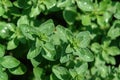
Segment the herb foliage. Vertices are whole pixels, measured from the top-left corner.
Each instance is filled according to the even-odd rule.
[[[120,68],[119,64],[120,50],[120,2],[112,0],[0,0],[0,80],[12,80],[16,79],[23,80],[120,80]]]

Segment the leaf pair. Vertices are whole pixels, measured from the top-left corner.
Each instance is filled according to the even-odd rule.
[[[17,75],[21,75],[25,73],[26,72],[26,68],[22,63],[21,65],[20,61],[15,58],[11,56],[5,56],[1,58],[1,62],[0,65],[5,68],[7,68],[10,72],[11,73]]]

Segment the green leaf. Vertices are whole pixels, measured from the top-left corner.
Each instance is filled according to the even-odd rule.
[[[32,46],[29,51],[27,55],[27,59],[32,59],[39,55],[41,51],[41,47],[37,47],[37,48],[34,46]]]
[[[91,24],[91,19],[89,15],[84,15],[81,17],[82,23],[84,26],[87,26]]]
[[[33,68],[33,72],[35,77],[35,80],[42,80],[41,75],[42,77],[43,71],[43,69],[39,67],[35,67],[37,68]]]
[[[42,40],[41,40],[38,38],[36,38],[35,46],[36,48],[40,47],[44,45]]]
[[[49,35],[53,33],[54,30],[55,32],[55,26],[53,22],[54,21],[50,19],[46,21],[39,26],[38,30],[42,33]]]
[[[120,49],[117,47],[114,46],[107,48],[107,53],[113,56],[119,55],[120,53]]]
[[[73,43],[73,40],[74,36],[72,32],[68,29],[65,29],[66,35],[67,40],[71,43]]]
[[[66,8],[63,12],[63,17],[68,24],[71,25],[74,23],[77,15],[77,13],[73,10],[77,9],[73,7],[68,7],[70,8]]]
[[[57,7],[62,8],[70,6],[72,4],[72,0],[58,0],[57,3]]]
[[[87,48],[81,48],[75,51],[78,51],[73,53],[74,55],[78,55],[81,61],[81,59],[84,61],[90,62],[94,60],[94,57],[91,51]]]
[[[13,3],[16,7],[26,9],[30,7],[30,2],[31,4],[30,0],[16,0],[18,1],[14,1],[14,3]],[[23,4],[23,2],[24,2],[24,3]]]
[[[40,60],[42,59],[37,59],[39,58],[35,59],[37,58],[33,59],[30,59],[31,63],[33,66],[33,67],[37,67],[41,62]]]
[[[62,63],[65,63],[69,61],[70,59],[70,55],[68,54],[66,55],[62,55],[60,59],[61,64]]]
[[[109,56],[109,61],[105,61],[109,64],[115,65],[116,63],[116,59],[113,57]]]
[[[5,53],[5,45],[4,47],[1,43],[0,46],[0,57],[3,57]]]
[[[61,66],[53,66],[52,69],[52,71],[58,79],[63,80],[67,79],[68,80],[70,79],[70,77],[67,69]]]
[[[8,23],[7,26],[10,31],[15,32],[15,28],[16,28],[15,24],[11,23]]]
[[[55,45],[60,45],[61,43],[61,42],[58,35],[56,34],[52,35],[51,34],[50,41],[51,43]]]
[[[0,16],[3,16],[5,12],[5,10],[1,4],[0,5]]]
[[[24,15],[25,16],[22,16],[18,19],[17,24],[17,26],[20,26],[21,24],[25,24],[29,25],[29,21],[28,16]]]
[[[108,52],[104,50],[102,53],[102,55],[103,59],[107,62],[106,63],[114,65],[116,64],[115,58],[111,56],[107,53]]]
[[[0,22],[0,37],[4,39],[9,37],[10,35],[10,30],[8,28],[7,23],[3,22]]]
[[[5,0],[3,1],[2,1],[4,5],[4,6],[8,7],[12,7],[13,6],[11,1],[9,0]]]
[[[37,6],[33,7],[35,6],[32,6],[31,11],[29,15],[31,16],[29,17],[35,17],[41,13],[41,9]]]
[[[65,28],[63,26],[59,25],[56,27],[56,32],[55,33],[59,38],[60,39],[64,42],[67,42],[66,33]]]
[[[120,37],[120,21],[115,21],[112,26],[109,30],[107,36],[108,34],[108,38],[109,37],[112,39],[116,39],[119,35]]]
[[[0,71],[0,80],[8,80],[8,76],[6,72]]]
[[[94,56],[91,51],[87,48],[82,49],[81,47],[80,52],[82,55],[80,56],[84,59],[83,60],[90,62],[94,60]],[[83,58],[82,56],[83,54]]]
[[[46,43],[43,47],[42,56],[46,59],[51,61],[55,61],[56,53],[56,51],[54,45],[50,43]]]
[[[90,34],[88,31],[84,31],[82,32],[81,32],[77,34],[75,39],[78,46],[82,48],[86,48],[89,44],[91,39]]]
[[[97,23],[101,26],[99,27],[105,26],[105,21],[104,16],[97,16]]]
[[[112,16],[112,14],[108,12],[106,12],[103,14],[105,23],[109,23],[110,20]]]
[[[77,76],[77,73],[75,69],[69,69],[69,72],[73,79],[74,78]]]
[[[105,11],[107,8],[109,3],[110,6],[110,0],[104,0],[99,3],[99,8],[97,8],[101,11]]]
[[[97,68],[93,67],[91,69],[91,74],[94,75],[96,74]]]
[[[73,79],[76,80],[85,80],[84,75],[82,74],[78,75]]]
[[[87,71],[88,67],[88,65],[89,64],[85,63],[78,62],[74,67],[74,68],[78,75],[79,74],[83,74]]]
[[[1,63],[2,66],[6,68],[13,68],[17,67],[20,63],[20,61],[15,58],[11,56],[5,56],[4,55],[3,60]]]
[[[8,40],[7,46],[7,50],[12,50],[16,48],[18,46],[19,42],[17,39],[18,38],[15,38],[13,39],[9,41]]]
[[[104,61],[102,56],[100,55],[96,55],[95,58],[95,66],[98,67],[105,64],[105,61]]]
[[[104,49],[107,48],[109,45],[110,47],[110,45],[112,41],[111,42],[110,38],[107,38],[103,40],[103,44],[100,46]]]
[[[84,11],[93,11],[94,7],[93,8],[93,3],[89,0],[76,0],[78,8],[79,8]]]
[[[11,68],[9,69],[10,73],[14,74],[15,75],[21,75],[25,74],[27,67],[26,69],[25,65],[21,64],[20,65],[14,68]]]
[[[102,48],[100,44],[98,43],[94,43],[91,45],[91,49],[94,53],[98,53],[102,51]]]
[[[33,66],[34,67],[38,67],[41,63],[43,60],[43,58],[41,54],[40,54],[35,57],[30,59],[31,63]]]
[[[73,52],[73,48],[69,45],[68,45],[65,51],[67,53],[72,53]]]
[[[55,6],[56,4],[56,0],[45,0],[42,2],[46,5],[47,9],[49,9]]]
[[[33,31],[37,31],[32,27],[30,26],[25,24],[21,24],[20,26],[19,24],[19,27],[23,35],[27,38],[31,40],[35,40],[34,39],[33,35],[32,37]]]
[[[99,67],[100,71],[98,72],[101,72],[101,77],[105,78],[109,75],[107,75],[108,73],[107,69],[108,70],[107,66],[103,66]]]
[[[114,15],[115,18],[120,19],[120,14],[119,16],[120,12],[120,3],[116,3],[116,11]]]
[[[120,14],[120,10],[116,12],[114,16],[115,18],[120,19],[120,15],[118,14]]]

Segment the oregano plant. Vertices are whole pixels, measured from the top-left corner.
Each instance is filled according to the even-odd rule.
[[[116,0],[0,0],[0,80],[120,80],[120,68],[119,64],[120,52],[120,14],[119,16],[120,10],[120,2]]]

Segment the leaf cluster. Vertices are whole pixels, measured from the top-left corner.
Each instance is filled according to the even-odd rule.
[[[120,68],[119,64],[120,50],[120,2],[111,0],[0,0],[0,80],[12,80],[16,79],[23,80],[77,80],[120,80]]]

